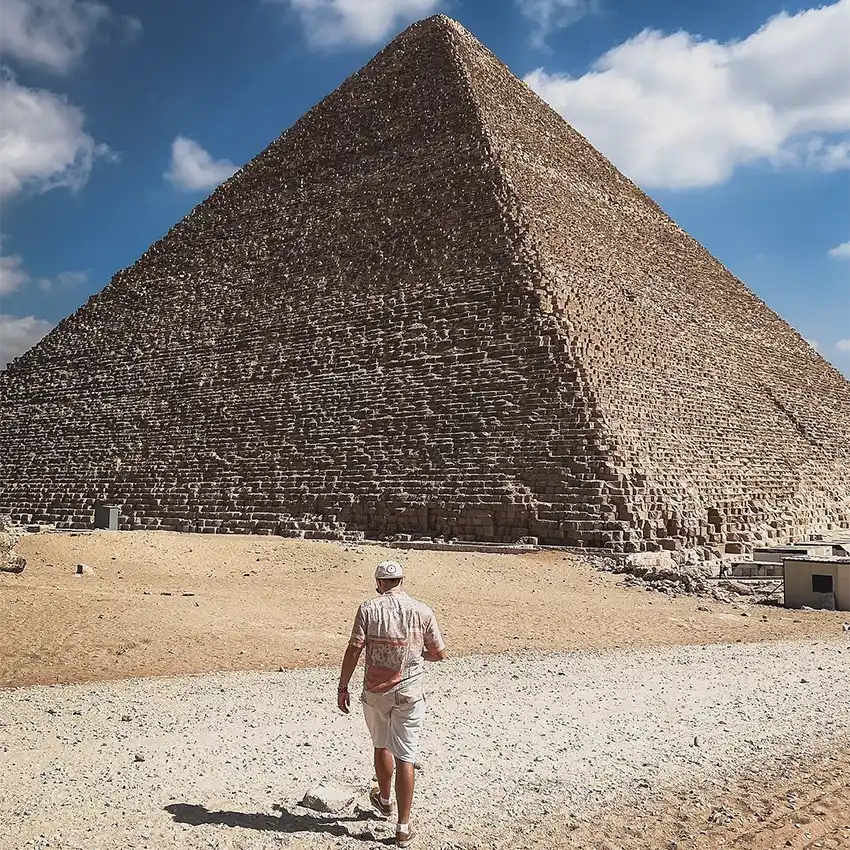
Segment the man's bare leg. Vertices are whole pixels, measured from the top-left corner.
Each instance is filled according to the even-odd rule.
[[[391,793],[393,772],[395,763],[393,756],[389,750],[385,748],[375,748],[374,753],[374,764],[380,793],[382,800],[389,800]]]
[[[398,824],[409,824],[414,790],[414,763],[397,760],[396,765],[396,775],[395,786],[397,801],[397,814]]]

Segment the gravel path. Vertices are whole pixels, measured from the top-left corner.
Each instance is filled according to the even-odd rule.
[[[429,670],[429,710],[414,815],[425,849],[522,846],[521,834],[554,811],[582,814],[610,800],[726,773],[765,752],[807,752],[850,726],[850,644],[845,641],[697,646],[669,649],[485,656],[446,662]],[[359,709],[346,718],[334,710],[336,670],[324,668],[270,673],[226,674],[0,691],[0,849],[49,848],[112,850],[179,848],[368,848],[390,835],[390,827],[363,815],[321,816],[296,806],[309,787],[325,779],[367,791],[372,773],[367,734]]]

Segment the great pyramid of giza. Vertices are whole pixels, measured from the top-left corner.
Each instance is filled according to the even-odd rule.
[[[413,25],[262,152],[2,375],[0,510],[21,519],[89,525],[96,502],[121,504],[122,527],[272,533],[347,527],[374,536],[407,533],[506,543],[531,534],[541,542],[629,551],[691,548],[703,556],[744,550],[753,540],[780,540],[850,524],[850,383],[456,22],[439,15]]]

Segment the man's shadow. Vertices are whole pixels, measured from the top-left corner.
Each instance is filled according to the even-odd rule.
[[[375,819],[367,812],[361,812],[356,815],[330,818],[324,818],[309,814],[301,814],[282,809],[278,816],[260,813],[249,813],[230,811],[211,811],[201,805],[179,803],[165,806],[165,810],[172,816],[175,822],[196,826],[207,824],[266,831],[275,831],[289,833],[306,832],[327,833],[336,837],[348,837],[375,843],[392,843],[392,836],[386,839],[378,838],[372,835],[359,835],[350,833],[341,823],[348,822],[363,822]]]

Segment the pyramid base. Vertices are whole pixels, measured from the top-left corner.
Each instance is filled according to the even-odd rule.
[[[480,506],[453,514],[429,515],[425,523],[416,510],[398,512],[397,508],[374,514],[372,523],[351,522],[344,513],[334,514],[225,511],[217,514],[167,508],[130,510],[124,505],[119,520],[119,530],[171,531],[184,533],[257,535],[351,543],[390,543],[401,548],[445,548],[457,551],[466,546],[491,547],[496,551],[528,551],[536,546],[556,547],[621,559],[632,557],[685,565],[718,560],[726,556],[748,556],[756,546],[785,543],[808,538],[810,532],[832,532],[850,528],[849,523],[825,524],[804,531],[795,527],[715,534],[706,539],[681,536],[645,539],[625,522],[592,520],[538,520],[526,505]],[[62,530],[94,530],[94,504],[48,509],[43,507],[0,509],[19,524],[51,524]],[[522,521],[510,526],[505,520],[510,515]]]

